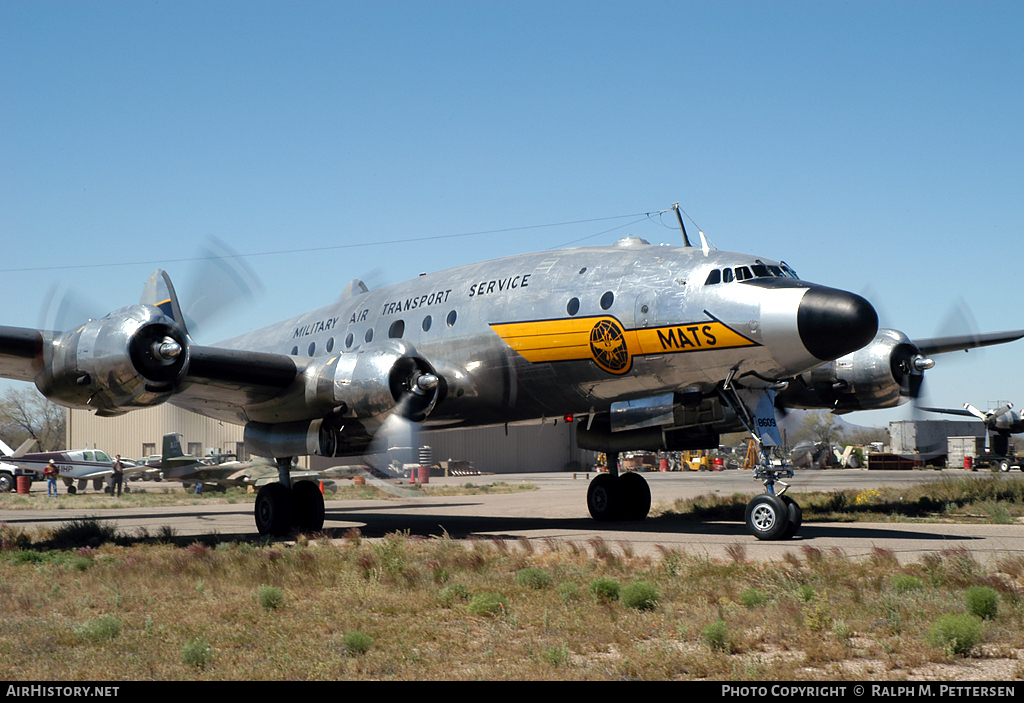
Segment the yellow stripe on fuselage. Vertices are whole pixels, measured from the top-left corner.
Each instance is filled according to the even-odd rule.
[[[593,360],[601,368],[611,373],[620,374],[628,371],[635,356],[679,353],[754,346],[758,344],[722,323],[715,320],[675,325],[627,330],[612,316],[491,324],[491,328],[515,351],[532,363],[581,360]],[[614,362],[608,357],[616,352],[620,355]]]

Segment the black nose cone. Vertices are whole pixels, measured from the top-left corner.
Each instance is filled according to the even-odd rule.
[[[875,336],[878,326],[877,313],[869,302],[862,297],[848,292],[825,287],[812,286],[800,301],[797,318],[799,334],[806,349],[816,358],[826,361],[830,361],[862,348]]]

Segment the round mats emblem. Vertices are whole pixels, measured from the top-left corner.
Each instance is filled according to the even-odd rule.
[[[590,347],[593,358],[599,367],[611,373],[620,374],[628,371],[631,361],[624,334],[622,328],[612,319],[602,319],[595,324],[590,333]]]

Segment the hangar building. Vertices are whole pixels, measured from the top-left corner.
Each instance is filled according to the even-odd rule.
[[[128,458],[139,459],[160,453],[163,435],[174,432],[182,435],[182,447],[192,456],[206,455],[212,450],[235,454],[243,459],[249,457],[244,445],[242,427],[207,418],[168,404],[135,411],[113,418],[101,418],[85,410],[69,409],[67,417],[67,448],[96,448]],[[596,454],[577,449],[574,424],[548,419],[547,424],[437,431],[420,433],[421,443],[430,447],[433,463],[451,460],[468,461],[475,470],[487,473],[550,472],[564,470],[574,462],[581,466],[595,463]],[[320,457],[304,457],[299,462],[303,466],[320,470],[337,465],[357,463],[357,457],[324,458]]]

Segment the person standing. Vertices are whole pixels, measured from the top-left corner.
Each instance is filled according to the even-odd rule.
[[[48,497],[57,497],[57,483],[56,483],[59,472],[52,458],[45,467],[43,471],[43,475],[46,480],[47,486],[47,493]]]
[[[111,495],[114,495],[115,487],[117,497],[121,496],[123,477],[123,467],[120,455],[117,454],[112,465],[112,476]]]

